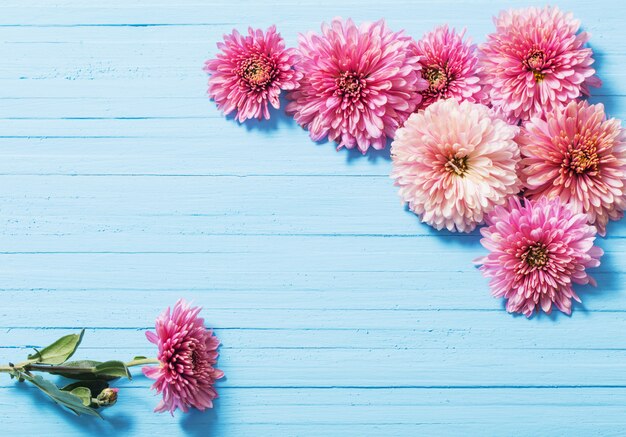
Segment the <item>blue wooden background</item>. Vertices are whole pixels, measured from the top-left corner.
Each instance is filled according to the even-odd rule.
[[[503,5],[517,7],[544,2],[363,0],[192,1],[144,0],[74,1],[4,0],[0,5],[0,361],[18,360],[35,347],[86,326],[82,357],[130,359],[134,354],[154,355],[143,333],[161,310],[183,296],[205,306],[204,315],[222,341],[220,365],[228,377],[219,384],[220,398],[212,412],[172,416],[151,413],[158,400],[148,389],[151,382],[139,375],[132,383],[122,383],[119,405],[106,412],[106,421],[74,417],[58,409],[33,389],[0,376],[0,435],[224,435],[228,436],[387,435],[623,435],[626,422],[626,223],[613,223],[601,245],[607,252],[596,274],[600,287],[583,289],[572,316],[544,315],[529,320],[507,314],[471,261],[484,252],[477,236],[436,233],[403,208],[389,177],[389,152],[335,152],[332,144],[314,144],[293,121],[276,112],[271,122],[241,125],[222,117],[207,96],[203,60],[215,54],[215,43],[231,29],[276,24],[289,44],[295,44],[297,32],[318,29],[321,22],[339,15],[365,21],[386,17],[392,29],[404,28],[416,38],[439,23],[466,28],[478,43],[493,29],[491,18]],[[604,102],[610,115],[626,118],[626,6],[622,1],[560,1],[561,8],[573,11],[590,32],[603,85],[592,100]]]

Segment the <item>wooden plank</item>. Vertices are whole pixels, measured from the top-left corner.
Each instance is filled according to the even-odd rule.
[[[412,321],[396,310],[397,321],[365,322],[364,312],[348,308],[343,312],[356,320],[333,325],[329,323],[337,312],[331,311],[324,317],[321,311],[299,311],[312,317],[313,322],[298,328],[286,327],[286,323],[273,322],[281,327],[265,327],[260,317],[251,317],[242,312],[241,317],[246,325],[251,325],[255,319],[259,324],[252,327],[233,328],[220,324],[224,311],[219,299],[215,305],[204,309],[203,315],[209,325],[216,324],[215,332],[221,342],[220,353],[231,356],[243,350],[251,353],[256,350],[282,350],[286,353],[295,349],[332,351],[338,349],[386,352],[399,349],[413,355],[427,355],[433,350],[457,350],[464,355],[479,350],[486,354],[494,348],[512,352],[537,351],[581,350],[609,354],[613,352],[619,355],[626,347],[626,340],[620,335],[626,323],[621,312],[606,312],[589,314],[560,323],[546,318],[530,322],[516,321],[515,329],[506,330],[507,318],[494,316],[495,311],[440,311],[445,317],[438,316],[436,311],[414,312]],[[106,318],[93,315],[89,323],[100,328],[87,328],[78,356],[88,357],[93,354],[124,360],[132,357],[139,348],[149,355],[155,355],[156,350],[145,338],[144,333],[154,321],[136,314],[128,323],[145,324],[145,327],[116,327],[111,322],[122,317],[116,313]],[[1,347],[0,360],[16,362],[35,348],[43,347],[60,337],[78,331],[67,327],[27,328],[2,327],[0,333]],[[593,330],[584,336],[579,333],[594,322],[603,327],[604,336]],[[382,319],[386,312],[368,310],[372,318]],[[161,309],[149,307],[144,312],[155,317]],[[155,293],[155,301],[168,305],[164,297]],[[135,314],[136,302],[130,298],[129,306]],[[258,302],[259,310],[263,308],[258,295],[250,303]],[[349,323],[357,323],[360,317],[363,328]],[[265,325],[271,326],[272,322],[266,320]],[[590,378],[585,384],[594,384]],[[67,310],[76,310],[72,305]],[[269,313],[277,313],[270,308]],[[355,368],[361,365],[355,362]]]
[[[368,390],[358,389],[291,389],[221,388],[216,410],[202,414],[178,415],[174,420],[166,414],[158,415],[150,412],[157,400],[148,395],[146,387],[124,388],[121,393],[118,407],[104,412],[107,421],[96,421],[58,413],[54,406],[45,407],[44,398],[33,396],[32,389],[14,386],[0,389],[0,411],[15,410],[16,406],[39,419],[30,423],[29,428],[38,434],[61,433],[72,436],[93,433],[103,434],[113,432],[117,435],[143,435],[157,432],[170,435],[272,435],[280,428],[282,434],[290,436],[324,434],[358,435],[362,436],[397,435],[413,432],[421,434],[461,436],[484,433],[485,429],[514,431],[523,424],[524,432],[536,435],[584,433],[591,436],[620,435],[624,425],[624,390],[596,389],[480,389],[458,390],[420,389]],[[25,428],[16,414],[2,414],[1,418],[5,432],[18,433]]]

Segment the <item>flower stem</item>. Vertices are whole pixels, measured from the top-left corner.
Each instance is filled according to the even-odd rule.
[[[125,363],[127,367],[146,365],[155,364],[160,364],[159,360],[155,358],[137,358]]]
[[[26,361],[13,365],[0,366],[0,373],[11,373],[16,370],[21,371],[35,371],[52,373],[61,372],[67,374],[81,374],[88,373],[93,370],[93,367],[81,367],[59,366],[40,364],[34,363],[30,361]],[[155,364],[160,364],[159,360],[155,358],[136,358],[124,364],[128,367]]]
[[[0,366],[0,373],[11,373],[15,371],[29,371],[53,373],[76,374],[80,374],[89,373],[95,369],[92,367],[79,367],[55,365],[38,364],[26,360],[25,362],[19,363],[12,366]]]
[[[12,373],[16,370],[24,370],[26,366],[27,366],[32,363],[29,361],[25,361],[17,364],[13,364],[11,363],[8,365],[4,366],[0,366],[0,373]]]
[[[24,366],[24,370],[33,371],[45,372],[52,373],[58,373],[71,374],[78,375],[94,371],[94,367],[76,367],[72,366],[52,365],[40,364],[32,363]]]

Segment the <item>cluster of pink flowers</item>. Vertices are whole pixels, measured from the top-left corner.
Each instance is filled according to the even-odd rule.
[[[492,295],[507,298],[507,310],[530,316],[536,311],[550,312],[553,307],[570,314],[573,299],[578,300],[571,283],[595,283],[585,270],[598,265],[603,251],[594,245],[595,234],[605,236],[607,221],[620,219],[626,206],[626,135],[619,120],[607,119],[602,104],[593,105],[584,100],[591,88],[602,85],[593,67],[593,50],[586,45],[590,37],[571,14],[550,6],[503,11],[494,19],[495,29],[479,47],[447,25],[438,27],[417,42],[402,31],[392,32],[383,21],[357,25],[351,20],[335,19],[321,27],[321,33],[300,34],[298,47],[288,50],[273,26],[265,32],[251,29],[245,38],[235,31],[218,46],[223,52],[205,64],[209,74],[209,94],[226,114],[237,111],[237,119],[269,118],[268,101],[278,109],[281,90],[286,90],[286,111],[317,141],[328,139],[337,143],[337,148],[357,149],[364,154],[371,148],[383,149],[391,142],[392,173],[403,202],[424,222],[439,230],[470,232],[482,224],[482,243],[491,253],[478,261],[485,276],[491,279]]]

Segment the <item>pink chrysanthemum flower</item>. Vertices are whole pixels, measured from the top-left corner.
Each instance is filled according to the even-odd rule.
[[[621,128],[620,121],[615,119],[606,120],[603,104],[590,105],[586,102],[571,102],[567,107],[554,113],[545,114],[546,120],[534,118],[525,124],[518,139],[523,157],[521,178],[527,190],[524,195],[533,199],[544,195],[551,198],[559,198],[562,202],[570,204],[576,213],[586,213],[590,224],[595,224],[600,235],[605,236],[608,219],[616,220],[620,219],[626,206],[626,131]]]
[[[422,111],[412,115],[397,133],[391,149],[393,164],[391,177],[395,179],[401,197],[422,220],[439,230],[443,228],[465,232],[473,230],[496,205],[504,204],[509,196],[517,194],[520,188],[520,182],[516,173],[520,158],[518,145],[513,141],[518,129],[495,116],[486,106],[465,101],[460,103],[453,99],[439,100]]]
[[[298,58],[295,49],[286,48],[283,39],[276,31],[276,26],[270,26],[265,33],[261,30],[249,28],[247,37],[234,30],[230,35],[224,35],[224,41],[216,44],[221,51],[216,58],[206,61],[204,70],[210,74],[208,93],[226,116],[236,110],[236,117],[239,122],[254,118],[263,119],[270,119],[268,103],[275,108],[280,108],[279,96],[282,90],[291,90],[297,87],[302,74],[293,69]]]
[[[300,87],[287,95],[291,101],[286,108],[299,124],[308,129],[313,140],[318,141],[327,138],[338,143],[338,148],[345,147],[349,149],[356,147],[364,154],[370,146],[376,149],[384,149],[388,137],[393,137],[395,131],[416,108],[421,99],[419,92],[427,87],[426,81],[421,78],[419,60],[415,53],[415,42],[403,33],[390,31],[383,20],[373,23],[364,23],[358,27],[350,20],[334,19],[330,25],[322,24],[322,36],[312,32],[299,37],[299,50],[302,58],[297,68],[305,74]]]
[[[418,109],[422,109],[441,99],[454,98],[459,101],[467,100],[471,102],[482,103],[486,96],[480,83],[480,70],[478,64],[479,60],[476,46],[472,44],[470,40],[463,41],[465,30],[459,34],[444,25],[437,28],[423,37],[417,44],[417,53],[420,57],[420,63],[422,67],[421,73],[423,78],[428,81],[428,88],[421,92],[423,99]]]
[[[484,70],[486,88],[492,105],[499,110],[512,122],[527,120],[530,116],[552,111],[557,107],[562,106],[582,95],[589,95],[588,86],[600,86],[601,82],[594,74],[592,52],[591,48],[584,48],[590,36],[584,32],[577,34],[581,23],[570,13],[564,13],[556,7],[532,8],[504,11],[495,19],[496,33],[488,35],[487,42],[481,46],[481,57]]]
[[[157,380],[151,387],[164,396],[154,411],[159,412],[169,411],[173,414],[177,408],[186,413],[190,407],[204,410],[213,406],[213,401],[217,396],[214,386],[215,381],[223,376],[223,372],[213,367],[217,361],[219,341],[211,332],[205,328],[203,319],[198,317],[201,307],[191,307],[183,300],[179,300],[171,312],[169,308],[158,317],[155,324],[156,334],[150,331],[145,332],[148,340],[158,346],[158,358],[161,363],[159,367],[143,367],[143,372],[147,377]]]
[[[581,302],[571,284],[595,284],[593,278],[587,274],[586,269],[599,266],[603,250],[594,245],[596,229],[586,223],[586,215],[575,213],[556,199],[550,200],[544,197],[535,202],[526,199],[523,205],[518,197],[513,197],[509,202],[509,207],[499,206],[486,219],[488,226],[481,229],[482,245],[489,250],[490,254],[476,261],[485,277],[489,278],[493,296],[507,299],[507,311],[523,313],[529,318],[535,310],[550,313],[553,305],[566,314],[571,314],[572,299]]]

